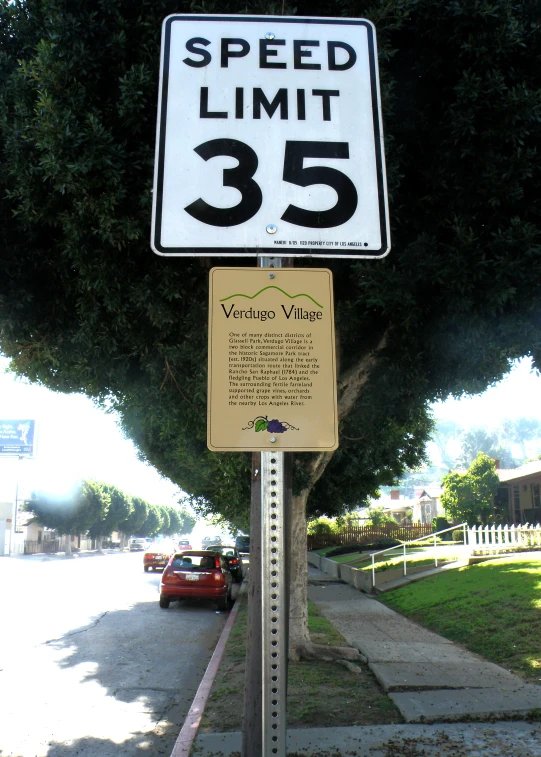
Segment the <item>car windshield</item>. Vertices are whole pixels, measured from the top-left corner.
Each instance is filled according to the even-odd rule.
[[[214,556],[210,555],[176,555],[172,562],[172,569],[189,570],[197,570],[214,569],[216,566]]]
[[[221,547],[221,553],[226,557],[235,557],[235,550],[232,548],[223,547],[222,549]]]

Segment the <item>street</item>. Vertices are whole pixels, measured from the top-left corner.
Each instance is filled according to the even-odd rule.
[[[206,601],[173,603],[167,611],[158,608],[159,572],[143,573],[142,552],[73,557],[0,558],[0,756],[5,757],[62,757],[69,755],[111,757],[129,754],[169,754],[228,615],[216,612],[215,604]]]

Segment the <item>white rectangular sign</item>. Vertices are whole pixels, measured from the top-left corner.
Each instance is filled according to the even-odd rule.
[[[372,23],[361,19],[172,15],[164,20],[152,224],[152,248],[157,254],[219,256],[272,255],[371,258],[383,257],[390,250],[390,242],[375,33]]]

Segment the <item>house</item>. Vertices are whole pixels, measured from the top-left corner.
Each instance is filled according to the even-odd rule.
[[[412,521],[415,523],[432,523],[433,519],[437,517],[444,517],[445,513],[441,501],[442,488],[437,484],[433,484],[415,492],[416,496],[412,508]]]
[[[541,459],[523,465],[515,469],[500,469],[496,471],[500,482],[495,499],[496,505],[504,511],[509,513],[509,523],[527,523],[534,524],[541,523]]]

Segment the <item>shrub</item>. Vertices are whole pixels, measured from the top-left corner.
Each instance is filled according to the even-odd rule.
[[[457,529],[452,532],[452,540],[455,542],[463,542],[464,537],[464,533],[463,529]]]
[[[333,548],[328,551],[325,556],[328,557],[338,556],[344,554],[358,552],[362,551],[362,549],[366,547],[366,545],[356,544],[350,544],[346,545],[341,545]]]
[[[309,536],[316,535],[325,535],[337,533],[338,527],[334,521],[325,517],[321,517],[308,522],[307,527],[307,532]]]
[[[400,545],[401,543],[400,541],[390,537],[384,537],[367,544],[362,545],[362,549],[358,551],[370,551],[381,550]]]

